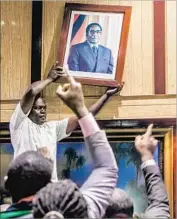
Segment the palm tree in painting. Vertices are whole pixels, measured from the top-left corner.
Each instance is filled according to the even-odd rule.
[[[62,171],[61,176],[62,174],[62,178],[70,178],[71,170],[74,168],[80,168],[85,164],[86,160],[86,158],[82,155],[78,155],[76,151],[72,148],[70,147],[66,149],[64,153],[64,157],[66,158],[66,163],[65,167],[66,166]]]
[[[70,168],[64,168],[61,173],[61,179],[69,179],[70,177],[70,170],[71,172]]]
[[[80,168],[81,167],[85,164],[86,160],[86,159],[83,155],[79,155],[81,156],[78,156],[76,163],[76,168]]]
[[[134,143],[131,143],[129,147],[128,146],[127,156],[126,163],[127,167],[131,162],[135,167],[136,169],[136,182],[138,182],[139,176],[140,178],[142,173],[141,170],[141,158],[140,154],[136,151],[136,149],[134,145]]]
[[[125,143],[116,143],[116,145],[112,145],[113,152],[115,156],[118,166],[119,166],[120,162],[120,159],[126,159],[127,153],[127,148],[126,148],[122,145]]]
[[[67,168],[71,168],[72,164],[74,163],[77,158],[77,154],[75,150],[74,149],[70,147],[71,148],[67,148],[64,153],[64,157],[66,157],[66,166]]]
[[[112,147],[117,163],[120,167],[121,169],[121,160],[123,160],[125,161],[125,165],[128,166],[131,164],[135,167],[136,175],[136,179],[132,179],[127,181],[125,187],[125,191],[133,198],[134,202],[134,206],[137,212],[140,213],[147,208],[147,199],[145,190],[145,186],[143,184],[139,185],[138,179],[139,181],[142,172],[140,167],[141,165],[141,159],[139,154],[136,150],[135,145],[134,147],[134,142],[117,142],[119,143],[114,143],[113,142]]]
[[[136,181],[138,181],[138,179],[141,175],[141,168],[140,170],[141,162],[141,158],[139,154],[136,150],[133,142],[128,142],[126,143],[122,142],[118,142],[120,143],[116,143],[116,145],[112,145],[112,148],[118,165],[120,164],[120,160],[123,159],[127,162],[126,163],[127,166],[132,163],[135,166],[136,170]],[[128,147],[124,145],[127,144],[128,144]]]

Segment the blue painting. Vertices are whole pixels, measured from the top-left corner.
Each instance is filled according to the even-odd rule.
[[[147,200],[143,175],[141,169],[140,170],[141,161],[139,156],[135,149],[133,142],[110,142],[119,168],[118,173],[119,177],[117,183],[117,187],[122,189],[128,193],[132,197],[134,204],[135,209],[135,213],[139,213],[144,212],[147,206]],[[69,178],[75,182],[80,187],[85,182],[92,170],[92,160],[88,151],[83,142],[63,142],[57,144],[57,166],[58,174],[59,178]],[[8,166],[13,157],[13,149],[11,144],[1,144],[0,150],[1,162],[1,186],[3,183],[3,179],[6,174]],[[160,142],[154,154],[154,158],[159,166]]]
[[[119,176],[116,187],[120,188],[127,192],[132,198],[134,203],[135,213],[139,213],[144,212],[147,207],[147,199],[146,195],[144,178],[140,167],[141,165],[141,160],[139,155],[136,151],[133,142],[110,142],[119,168],[118,175]],[[59,143],[57,148],[58,174],[61,178],[69,178],[73,180],[78,186],[82,185],[88,177],[92,170],[92,162],[91,158],[87,149],[82,142],[75,142],[73,143]],[[158,146],[154,154],[154,158],[159,165],[159,151],[160,147]]]

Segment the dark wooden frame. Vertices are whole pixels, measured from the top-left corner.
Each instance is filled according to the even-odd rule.
[[[123,22],[121,36],[119,50],[117,62],[115,79],[114,80],[108,79],[110,80],[97,79],[85,77],[75,77],[75,79],[83,84],[95,85],[102,86],[110,86],[115,87],[119,83],[122,81],[122,77],[124,68],[125,59],[127,44],[129,28],[130,23],[131,11],[132,7],[130,6],[105,5],[83,4],[66,3],[65,6],[64,16],[63,21],[62,29],[61,31],[59,44],[58,55],[57,59],[60,65],[63,66],[65,53],[66,49],[66,40],[68,36],[69,27],[71,16],[71,14],[73,10],[80,11],[101,12],[110,13],[124,13],[124,17]]]

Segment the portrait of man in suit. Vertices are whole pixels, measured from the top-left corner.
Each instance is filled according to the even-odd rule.
[[[90,72],[97,73],[112,74],[113,72],[114,62],[112,53],[111,49],[99,44],[102,34],[102,30],[103,32],[102,26],[98,23],[90,23],[86,28],[86,39],[84,42],[76,44],[71,47],[69,52],[69,56],[67,61],[69,68],[69,70],[75,71]]]

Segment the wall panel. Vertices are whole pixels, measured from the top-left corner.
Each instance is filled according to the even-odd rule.
[[[154,60],[153,62],[154,58],[153,47],[154,47],[153,38],[153,1],[142,1],[141,11],[142,25],[141,27],[142,31],[142,73],[141,71],[142,77],[142,81],[143,85],[142,92],[143,95],[149,95],[154,94]]]
[[[1,100],[8,100],[19,99],[22,95],[26,88],[30,84],[31,64],[31,15],[32,9],[31,5],[32,5],[30,1],[0,1],[1,7],[1,86]]]
[[[169,94],[176,94],[176,1],[166,1],[166,93]]]
[[[175,95],[167,95],[169,96],[163,95],[154,96],[150,95],[144,96],[138,95],[140,96],[132,97],[134,96],[127,97],[119,96],[121,97],[114,96],[105,106],[98,114],[96,117],[98,119],[134,119],[155,118],[176,118],[176,100]],[[61,101],[56,97],[47,97],[48,119],[63,119],[69,117],[73,115],[72,111]],[[85,100],[87,107],[91,106],[93,104],[97,101],[98,97],[87,97]]]
[[[131,81],[127,80],[128,85],[131,87],[132,94],[130,95],[141,95],[143,91],[143,83],[142,78],[143,80],[142,73],[142,29],[141,31],[142,25],[142,21],[141,17],[142,13],[142,1],[132,1],[132,14],[131,18],[132,38],[132,58],[131,75],[132,73]]]

